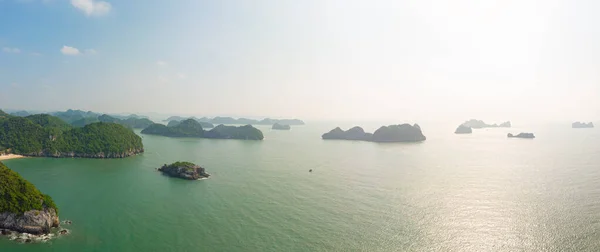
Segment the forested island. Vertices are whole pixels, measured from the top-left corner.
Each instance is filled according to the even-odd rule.
[[[379,142],[420,142],[426,140],[426,138],[422,133],[420,126],[417,124],[411,125],[407,124],[382,126],[373,133],[366,133],[362,128],[357,126],[345,131],[338,127],[321,136],[325,140],[335,139],[336,140],[353,140]]]
[[[461,125],[465,125],[464,126],[476,129],[489,128],[498,128],[496,127],[505,128],[509,128],[512,126],[510,121],[507,121],[500,124],[486,124],[484,121],[480,120],[472,119],[470,120],[465,122]]]
[[[153,124],[141,131],[142,134],[158,135],[172,137],[190,137],[203,138],[226,139],[260,140],[264,138],[263,133],[258,129],[250,125],[240,126],[231,126],[219,125],[210,130],[205,131],[199,122],[194,119],[187,119],[171,127],[160,124]]]
[[[202,117],[203,118],[189,117],[172,116],[163,121],[165,122],[178,121],[182,121],[188,119],[193,119],[199,122],[205,122],[214,124],[218,125],[219,124],[232,124],[249,125],[247,124],[254,125],[272,125],[276,123],[288,125],[302,125],[306,124],[301,120],[297,119],[275,119],[267,118],[260,120],[251,119],[245,118],[240,118],[236,119],[231,117],[216,117],[212,118]]]
[[[290,125],[284,124],[275,123],[274,125],[273,123],[272,129],[275,130],[289,130],[291,129]]]
[[[16,154],[27,156],[54,157],[114,158],[122,158],[137,154],[144,151],[141,138],[131,130],[119,124],[113,123],[96,122],[80,128],[74,127],[56,117],[45,114],[32,115],[24,117],[5,115],[0,115],[0,152]]]
[[[203,129],[214,128],[214,125],[211,123],[200,121],[193,119],[197,122],[198,122]],[[185,119],[181,121],[175,120],[169,121],[167,125],[169,127],[173,127],[179,125],[181,122],[187,120]],[[192,119],[194,118],[189,118]]]
[[[23,233],[36,234],[36,235],[49,233],[53,227],[59,227],[58,209],[51,197],[42,193],[32,184],[10,169],[0,162],[0,228]]]
[[[176,162],[169,165],[166,164],[157,169],[165,174],[165,175],[189,180],[196,180],[204,178],[208,178],[211,174],[206,173],[204,168],[192,163],[188,162]]]

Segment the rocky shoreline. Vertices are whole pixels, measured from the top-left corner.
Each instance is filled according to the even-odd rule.
[[[69,230],[61,227],[58,216],[55,210],[50,208],[45,208],[43,211],[37,210],[28,211],[22,214],[8,213],[0,213],[0,237],[4,236],[9,240],[22,243],[33,243],[46,242],[56,237],[70,234]],[[70,225],[72,221],[63,221],[62,224]]]
[[[137,155],[143,153],[145,149],[141,148],[142,149],[136,149],[130,150],[126,152],[120,153],[105,153],[103,152],[90,154],[86,153],[64,152],[57,152],[53,153],[43,152],[20,154],[19,155],[27,157],[40,157],[63,158],[91,158],[95,159],[114,158],[124,158]]]
[[[51,229],[59,226],[59,219],[56,209],[46,207],[42,210],[33,210],[27,211],[22,214],[20,214],[9,212],[4,212],[0,213],[0,228],[24,233],[28,233],[37,235],[49,233]]]

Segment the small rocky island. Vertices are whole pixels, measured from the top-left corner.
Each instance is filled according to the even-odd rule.
[[[426,140],[426,138],[422,133],[420,126],[416,124],[413,125],[407,124],[382,126],[373,133],[367,133],[362,128],[357,126],[345,131],[338,127],[337,127],[329,132],[322,135],[322,139],[326,140],[330,140],[334,139],[339,140],[356,140],[361,141],[384,142],[420,142]]]
[[[221,124],[208,131],[204,130],[200,123],[193,119],[187,119],[174,126],[170,127],[162,124],[153,124],[140,132],[143,134],[158,135],[172,137],[188,137],[201,138],[224,139],[258,140],[263,140],[264,138],[263,133],[258,129],[250,125],[240,126],[228,126]]]
[[[455,131],[455,134],[471,134],[472,132],[472,128],[461,124]]]
[[[534,134],[532,133],[520,133],[516,135],[514,135],[510,133],[508,133],[507,137],[510,138],[522,138],[531,139],[535,138]]]
[[[17,173],[11,170],[2,163],[0,163],[0,229],[3,229],[2,234],[6,234],[12,231],[13,232],[27,233],[37,235],[47,234],[51,232],[51,229],[59,226],[58,209],[50,196],[43,194],[32,184],[24,179]]]
[[[587,123],[581,122],[575,122],[572,124],[572,128],[594,128],[594,124],[591,122]]]
[[[158,170],[169,176],[174,177],[190,180],[198,180],[203,178],[207,178],[211,175],[205,172],[205,169],[195,164],[188,162],[176,162],[169,165],[166,164],[159,168]]]
[[[486,124],[484,121],[480,120],[472,119],[468,121],[467,121],[461,125],[475,129],[490,128],[499,128],[497,127],[504,128],[510,128],[511,126],[511,122],[509,121],[504,122],[498,125],[499,124]]]
[[[291,129],[290,125],[282,125],[284,124],[275,123],[274,125],[273,123],[272,129],[275,130],[289,130]]]

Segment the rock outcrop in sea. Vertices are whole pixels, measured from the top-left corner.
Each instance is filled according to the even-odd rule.
[[[594,128],[594,124],[591,122],[587,123],[581,122],[576,122],[572,123],[572,128]]]
[[[275,130],[289,130],[291,129],[290,125],[282,125],[284,124],[275,123],[274,125],[273,123],[272,129]]]
[[[520,133],[516,135],[514,135],[510,133],[509,132],[507,136],[510,138],[524,138],[531,139],[535,138],[534,134],[532,133]]]
[[[22,214],[20,214],[9,212],[4,212],[0,213],[0,228],[6,229],[22,233],[27,233],[37,235],[50,233],[51,229],[59,226],[59,218],[55,209],[45,207],[43,210],[33,210],[27,211]]]
[[[426,140],[426,138],[422,133],[420,126],[416,124],[412,125],[408,124],[403,124],[399,125],[382,126],[373,133],[367,133],[362,128],[357,126],[345,131],[338,127],[337,127],[329,132],[322,135],[323,140],[337,139],[338,140],[356,140],[361,141],[384,142],[418,142]]]
[[[192,163],[188,162],[176,162],[169,165],[164,165],[157,169],[160,171],[169,176],[174,177],[190,180],[196,180],[204,178],[208,178],[211,174],[206,173],[204,168]]]
[[[50,196],[42,194],[34,185],[24,179],[17,173],[11,170],[2,163],[0,163],[0,229],[5,230],[1,233],[6,233],[12,231],[37,235],[46,234],[50,233],[51,229],[59,226],[58,209]]]
[[[472,128],[464,125],[459,125],[457,129],[455,130],[455,134],[471,134],[472,132]]]

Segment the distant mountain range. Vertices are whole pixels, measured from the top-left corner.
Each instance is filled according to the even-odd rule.
[[[236,119],[231,117],[218,117],[210,118],[204,117],[200,118],[194,117],[190,117],[172,116],[162,121],[166,122],[177,121],[182,121],[188,119],[193,119],[199,122],[211,123],[216,125],[221,124],[240,124],[245,125],[249,124],[254,125],[272,125],[278,123],[284,125],[302,125],[306,124],[301,120],[297,119],[275,119],[267,118],[260,120],[251,119],[245,118],[240,118]]]
[[[102,114],[90,111],[74,110],[70,109],[63,112],[51,112],[46,114],[52,115],[75,127],[82,127],[97,122],[113,122],[129,128],[144,128],[154,123],[154,122],[145,117],[133,114],[127,116],[119,115],[112,115]],[[17,111],[10,114],[14,116],[25,117],[33,114],[26,111]]]
[[[69,109],[65,111],[51,112],[44,113],[46,114],[53,115],[70,124],[77,127],[81,127],[96,122],[115,122],[131,128],[144,128],[154,123],[145,116],[142,116],[134,114],[127,115],[105,114],[89,111]],[[304,121],[297,119],[275,119],[267,118],[259,120],[244,118],[222,117],[216,117],[212,118],[204,117],[201,118],[193,117],[172,116],[167,119],[162,121],[177,123],[189,119],[193,119],[202,124],[203,127],[208,128],[212,128],[212,124],[217,125],[221,124],[260,125],[272,125],[276,123],[283,125],[305,125]],[[14,111],[9,115],[24,117],[34,114],[42,114],[38,112],[35,113],[23,110],[19,111]]]

